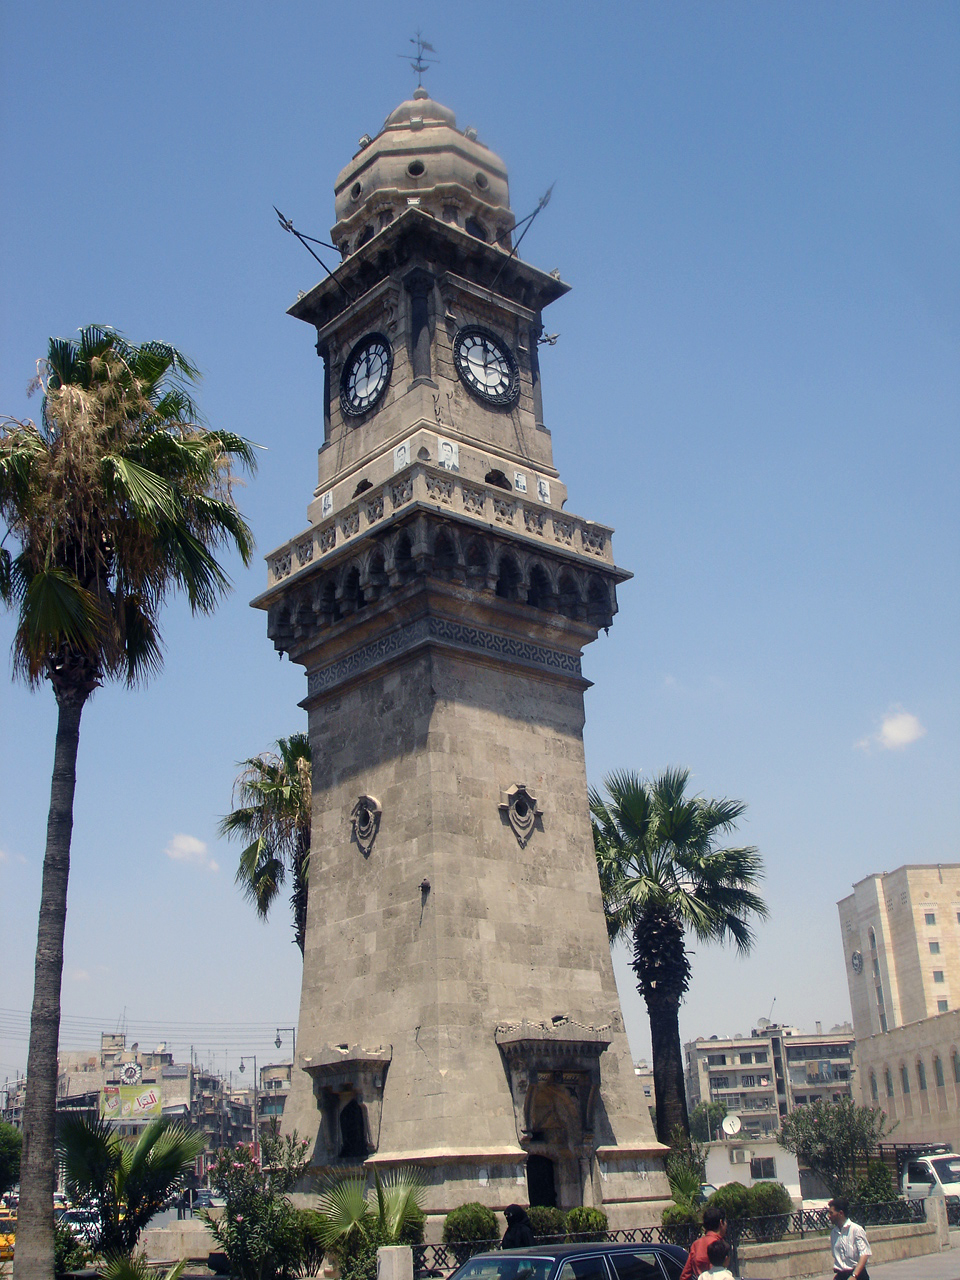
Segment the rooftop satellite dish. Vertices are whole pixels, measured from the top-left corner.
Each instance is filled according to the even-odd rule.
[[[722,1122],[722,1130],[728,1136],[733,1136],[738,1133],[741,1127],[741,1122],[738,1116],[734,1115],[727,1115]]]

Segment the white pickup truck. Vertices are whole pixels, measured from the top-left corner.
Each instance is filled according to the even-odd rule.
[[[907,1161],[902,1176],[902,1193],[906,1199],[917,1200],[941,1192],[948,1201],[960,1204],[960,1156],[952,1151],[914,1156]]]

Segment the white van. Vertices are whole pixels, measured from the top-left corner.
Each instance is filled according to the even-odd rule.
[[[913,1157],[906,1163],[902,1178],[902,1192],[905,1198],[913,1200],[925,1198],[940,1191],[949,1200],[960,1203],[960,1155],[952,1152],[946,1152]]]

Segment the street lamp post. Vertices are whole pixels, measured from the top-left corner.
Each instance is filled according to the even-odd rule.
[[[245,1069],[244,1062],[252,1058],[254,1065],[253,1098],[253,1126],[254,1156],[259,1159],[260,1151],[260,1143],[258,1105],[258,1080],[256,1055],[246,1055],[240,1057],[239,1072],[244,1073]]]
[[[279,1049],[282,1043],[282,1037],[281,1033],[290,1031],[292,1038],[292,1066],[295,1067],[296,1051],[296,1027],[284,1027],[282,1028],[277,1028],[277,1032],[275,1042],[275,1046]]]

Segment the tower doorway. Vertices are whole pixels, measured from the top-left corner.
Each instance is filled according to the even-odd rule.
[[[528,1201],[530,1205],[557,1207],[557,1192],[554,1162],[547,1157],[537,1154],[529,1154],[527,1162]]]

